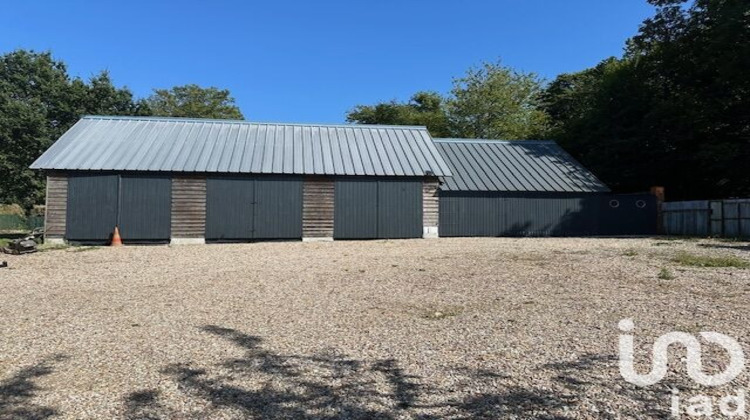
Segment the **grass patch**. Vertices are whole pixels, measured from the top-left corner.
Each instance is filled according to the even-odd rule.
[[[1,238],[0,239],[0,247],[4,247],[8,245],[10,241],[9,239]]]
[[[687,253],[688,252],[681,252],[672,260],[675,262],[687,266],[713,268],[725,267],[744,268],[750,267],[750,261],[734,256],[713,257]]]
[[[672,271],[667,268],[662,268],[658,274],[657,276],[659,279],[666,280],[672,280],[676,278],[676,277]]]
[[[630,257],[634,257],[638,255],[639,254],[638,250],[634,249],[629,249],[625,251],[624,250],[623,256]]]
[[[64,244],[63,245],[55,244],[56,245],[48,244],[42,244],[37,246],[39,247],[37,248],[39,252],[45,252],[49,251],[60,250],[69,248],[69,246]]]

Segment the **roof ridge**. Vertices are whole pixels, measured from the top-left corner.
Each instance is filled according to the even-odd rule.
[[[268,122],[241,120],[200,118],[182,117],[135,116],[121,116],[99,115],[83,115],[81,119],[121,120],[138,121],[175,121],[189,123],[221,123],[236,124],[259,125],[288,126],[319,127],[363,128],[390,128],[409,129],[426,130],[426,126],[416,125],[396,125],[374,124],[317,123],[297,123],[275,122]]]
[[[481,139],[459,138],[434,138],[433,140],[437,143],[473,143],[488,144],[499,143],[503,144],[512,143],[540,144],[553,144],[557,145],[557,142],[554,140],[512,140],[490,139]]]

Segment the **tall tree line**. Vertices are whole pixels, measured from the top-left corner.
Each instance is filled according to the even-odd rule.
[[[351,122],[426,125],[433,136],[506,139],[548,138],[556,140],[617,192],[641,191],[652,185],[665,185],[669,199],[693,199],[750,196],[750,180],[745,166],[750,159],[750,3],[746,0],[649,0],[656,8],[656,14],[642,23],[636,35],[626,43],[623,56],[606,58],[594,67],[576,73],[562,74],[548,84],[532,74],[522,73],[496,63],[469,70],[466,75],[454,81],[454,88],[446,95],[420,92],[405,103],[394,101],[356,107],[347,114]]]
[[[64,63],[53,58],[49,52],[40,53],[23,50],[17,50],[0,56],[0,204],[20,204],[27,208],[44,201],[44,179],[42,174],[28,169],[29,165],[82,116],[89,114],[101,115],[166,116],[243,119],[242,114],[227,90],[189,85],[157,90],[148,98],[136,99],[130,89],[115,86],[107,72],[103,71],[86,81],[70,76]]]

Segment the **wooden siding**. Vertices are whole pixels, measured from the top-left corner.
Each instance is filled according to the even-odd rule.
[[[334,227],[334,182],[331,178],[311,177],[305,179],[303,189],[303,238],[332,238]]]
[[[206,179],[197,177],[174,177],[172,181],[171,226],[171,236],[174,238],[203,238],[205,234],[206,208]]]
[[[439,220],[439,199],[438,195],[439,181],[430,179],[423,182],[423,226],[428,227],[437,227]]]
[[[66,230],[68,180],[65,175],[51,175],[47,177],[46,203],[45,224],[45,236],[49,238],[64,238]]]

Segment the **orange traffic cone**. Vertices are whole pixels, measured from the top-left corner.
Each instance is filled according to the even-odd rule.
[[[112,239],[110,247],[111,246],[122,246],[122,239],[121,239],[118,227],[116,226],[114,230],[114,231]]]

